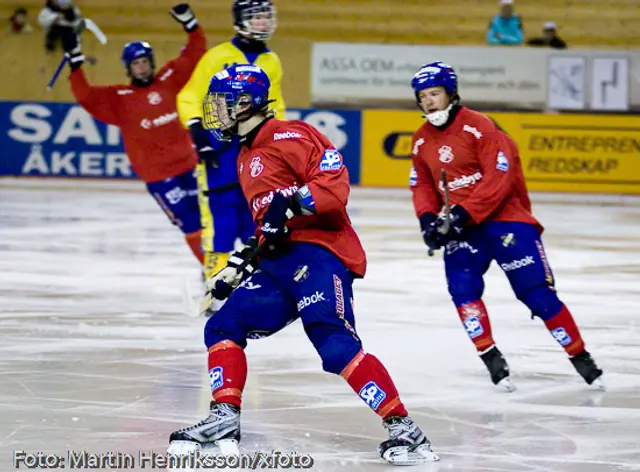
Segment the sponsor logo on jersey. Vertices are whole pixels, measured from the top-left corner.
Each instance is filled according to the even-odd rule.
[[[472,316],[464,319],[463,323],[468,334],[471,339],[481,336],[484,332],[481,324],[479,318],[475,316]]]
[[[534,260],[533,256],[526,256],[524,258],[507,263],[500,264],[500,266],[505,272],[509,272],[515,270],[531,265],[535,264],[535,260]]]
[[[118,90],[117,93],[119,95],[123,95],[132,94],[134,93],[133,90],[129,89],[125,89],[123,90]]]
[[[449,146],[444,145],[440,147],[438,151],[439,155],[439,160],[444,163],[449,163],[453,161],[454,157],[454,155],[450,146]]]
[[[259,67],[250,65],[246,65],[244,66],[240,66],[236,67],[236,71],[239,72],[260,72],[262,71]]]
[[[463,127],[463,131],[471,133],[475,138],[479,139],[483,136],[481,132],[476,128],[472,126],[468,125],[464,125]]]
[[[170,68],[159,78],[160,81],[164,81],[174,74],[174,70]]]
[[[262,288],[263,287],[259,284],[253,283],[251,279],[253,277],[251,276],[245,280],[241,282],[238,288],[243,288],[247,290],[254,290]]]
[[[252,201],[252,208],[255,213],[262,208],[269,205],[273,199],[275,192],[282,193],[286,197],[291,197],[298,189],[297,185],[293,185],[285,189],[276,189],[271,191],[267,194],[260,197],[255,197]]]
[[[178,204],[186,195],[187,197],[187,192],[182,188],[177,186],[165,193],[165,197],[169,204],[174,205]]]
[[[464,249],[468,250],[472,254],[478,253],[478,250],[472,246],[472,245],[465,241],[450,241],[446,246],[446,254],[452,254],[459,250]]]
[[[177,111],[172,113],[165,114],[152,120],[146,118],[140,121],[140,125],[142,128],[148,130],[155,127],[160,127],[168,124],[178,119],[178,115]]]
[[[513,233],[507,233],[509,234],[502,235],[500,238],[504,247],[511,247],[515,245],[516,244],[516,240]]]
[[[536,246],[545,271],[545,280],[553,290],[554,281],[551,269],[547,259],[545,251],[540,241],[535,241]]]
[[[152,105],[157,105],[161,103],[162,102],[162,98],[160,94],[156,91],[153,91],[148,93],[147,98],[148,98],[148,102]]]
[[[211,389],[212,393],[217,389],[223,386],[224,381],[223,376],[223,368],[219,366],[209,369],[209,377]]]
[[[560,327],[551,331],[552,335],[561,346],[566,346],[572,342],[572,340],[564,328]]]
[[[342,281],[338,276],[334,274],[333,276],[334,288],[336,299],[336,311],[340,318],[343,318],[345,313],[344,301]]]
[[[425,141],[424,138],[420,138],[415,141],[412,152],[414,156],[415,155],[418,155],[420,146],[422,146],[423,145]]]
[[[274,141],[276,141],[284,139],[297,139],[302,138],[301,134],[296,132],[284,131],[286,132],[278,133],[274,133],[273,138]]]
[[[264,166],[261,162],[261,160],[260,156],[255,156],[257,157],[253,157],[251,163],[249,164],[251,177],[255,178],[259,176],[263,171],[264,170]]]
[[[294,274],[294,278],[293,278],[295,282],[301,282],[307,279],[309,275],[308,265],[303,265],[305,266],[299,266]]]
[[[417,185],[417,172],[413,166],[412,166],[410,170],[409,180],[409,184],[411,187]]]
[[[326,301],[324,297],[324,292],[316,291],[313,295],[309,296],[305,296],[297,302],[297,308],[298,312],[300,312],[307,307],[314,304],[319,302]]]
[[[507,172],[509,168],[509,164],[507,156],[501,151],[500,151],[497,156],[496,167],[497,170],[499,170],[503,172]]]
[[[447,185],[450,191],[455,191],[468,186],[475,184],[482,179],[482,175],[479,171],[474,174],[469,176],[462,176],[448,182]],[[439,182],[439,187],[441,191],[444,191],[444,187],[442,183],[443,182]]]
[[[242,174],[244,169],[244,163],[241,163],[239,167],[239,174]]]
[[[359,395],[371,409],[376,410],[387,396],[385,392],[373,381],[369,381],[359,390]]]
[[[323,157],[320,163],[320,171],[331,171],[340,170],[342,166],[342,157],[337,149],[327,149],[324,153]]]

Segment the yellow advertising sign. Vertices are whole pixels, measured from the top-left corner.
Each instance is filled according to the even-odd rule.
[[[518,145],[529,190],[569,192],[602,193],[631,193],[640,194],[640,118],[623,116],[597,115],[560,115],[497,113],[489,113],[491,117],[514,139]],[[376,111],[363,112],[362,184],[373,186],[408,186],[412,134],[423,122],[419,112],[399,111]]]

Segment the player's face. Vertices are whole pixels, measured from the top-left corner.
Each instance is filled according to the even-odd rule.
[[[130,65],[131,76],[136,79],[140,80],[144,80],[150,78],[153,72],[150,59],[147,57],[141,57],[132,61]]]
[[[439,86],[437,87],[433,87],[421,90],[419,93],[420,104],[423,111],[427,114],[443,110],[449,105],[449,98],[443,86]]]
[[[255,14],[252,18],[250,23],[252,31],[260,33],[265,33],[270,32],[273,26],[273,21],[271,12],[261,12]]]

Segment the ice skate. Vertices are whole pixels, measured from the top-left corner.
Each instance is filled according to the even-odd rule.
[[[204,450],[210,450],[219,452],[225,455],[239,455],[238,443],[241,437],[240,422],[240,409],[233,404],[211,402],[209,416],[204,420],[192,426],[187,427],[174,432],[170,436],[170,443],[167,453],[177,455],[184,455]]]
[[[438,461],[439,457],[432,451],[430,442],[418,426],[410,417],[404,417],[394,416],[383,420],[383,427],[388,430],[389,439],[380,444],[378,451],[382,459],[393,465],[413,465],[431,461]]]
[[[576,370],[583,378],[587,384],[594,386],[601,390],[607,390],[602,378],[603,371],[598,367],[588,351],[584,350],[582,352],[570,358],[570,360]]]
[[[489,371],[493,383],[500,388],[508,392],[512,392],[517,389],[511,380],[509,367],[504,357],[497,347],[495,345],[480,354],[480,356]]]

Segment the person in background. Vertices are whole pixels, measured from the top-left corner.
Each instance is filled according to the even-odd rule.
[[[527,45],[532,46],[537,46],[548,47],[556,49],[566,49],[567,45],[565,41],[560,38],[557,33],[557,25],[553,22],[546,22],[543,27],[543,33],[541,37],[532,38],[527,41]]]
[[[514,13],[513,0],[500,0],[501,12],[493,18],[490,23],[487,32],[486,39],[488,44],[493,45],[522,45],[524,37],[522,22],[520,16]]]
[[[38,16],[38,22],[45,31],[45,46],[48,52],[54,52],[58,43],[61,42],[62,37],[74,31],[78,26],[82,20],[82,16],[78,7],[70,0],[47,0],[45,6],[40,12]]]
[[[12,16],[9,19],[11,32],[17,34],[27,34],[32,32],[33,30],[29,23],[27,10],[23,6],[15,9]]]

